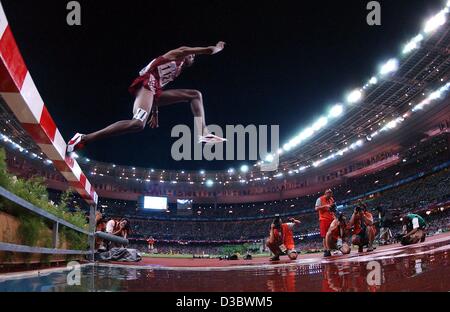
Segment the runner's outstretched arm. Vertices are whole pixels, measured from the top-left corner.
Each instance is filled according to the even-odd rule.
[[[202,47],[190,47],[184,46],[170,51],[164,55],[165,58],[171,60],[175,60],[182,59],[189,55],[212,55],[216,54],[220,52],[224,49],[225,45],[225,42],[221,41],[214,46]]]

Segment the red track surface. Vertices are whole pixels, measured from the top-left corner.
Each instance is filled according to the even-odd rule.
[[[138,263],[121,263],[101,265],[97,270],[109,284],[112,279],[120,278],[121,283],[117,283],[116,291],[199,292],[273,292],[334,292],[349,291],[353,292],[450,291],[450,233],[429,237],[426,242],[410,246],[391,245],[377,248],[374,252],[358,254],[354,252],[346,256],[336,256],[325,259],[319,254],[301,256],[295,261],[289,261],[285,258],[278,262],[269,262],[267,258],[258,258],[253,260],[223,261],[216,259],[193,259],[147,258]],[[379,276],[375,284],[368,277]]]
[[[82,285],[75,289],[67,284],[67,272],[57,272],[50,274],[40,274],[30,277],[25,276],[0,282],[0,291],[55,291],[70,291],[175,292],[330,292],[364,292],[437,291],[450,292],[450,233],[429,237],[426,242],[410,246],[391,245],[378,248],[373,252],[359,254],[355,252],[346,256],[336,256],[325,259],[319,254],[301,256],[295,261],[289,261],[285,258],[278,262],[269,262],[267,258],[259,258],[248,261],[230,261],[214,259],[193,259],[147,258],[138,263],[109,263],[87,266],[82,269]]]
[[[296,261],[291,261],[286,257],[282,257],[280,261],[276,262],[270,262],[267,257],[259,257],[252,260],[233,260],[204,259],[162,258],[154,258],[146,257],[141,261],[137,263],[132,263],[132,265],[147,266],[153,266],[169,268],[215,268],[239,266],[269,265],[290,264],[297,262],[302,263],[321,263],[323,259],[322,254],[306,254],[304,255],[300,255]],[[410,252],[412,256],[415,250],[418,250],[423,247],[433,247],[438,242],[449,239],[448,240],[447,244],[450,244],[450,233],[445,233],[428,238],[425,243],[404,247],[399,244],[378,247],[374,252],[358,254],[354,250],[350,255],[344,256],[335,256],[325,260],[327,263],[337,259],[340,262],[344,260],[353,261],[362,256],[369,262],[371,258],[376,259],[378,256],[383,255],[387,252],[392,251],[393,253],[398,250],[404,250]],[[115,264],[121,264],[128,265],[131,263],[112,262]]]
[[[168,267],[172,268],[175,267],[208,267],[215,268],[237,266],[267,265],[276,264],[282,264],[293,263],[286,257],[281,257],[281,260],[276,262],[270,262],[267,257],[261,257],[253,258],[253,260],[230,260],[208,259],[165,258],[153,258],[145,257],[142,261],[135,264],[146,266],[146,265]],[[312,254],[308,255],[302,255],[297,258],[299,259],[321,259],[321,254]]]

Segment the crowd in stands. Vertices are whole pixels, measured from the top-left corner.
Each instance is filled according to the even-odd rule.
[[[189,221],[154,221],[131,219],[132,227],[133,237],[144,237],[150,233],[154,236],[161,240],[199,241],[204,240],[220,241],[231,240],[229,241],[260,239],[267,235],[272,219],[245,221],[228,222],[214,221],[199,222]],[[305,225],[311,225],[314,223],[305,221]],[[299,230],[296,234],[301,234]]]
[[[426,219],[428,223],[428,227],[427,230],[429,235],[438,234],[450,231],[450,209],[448,209],[440,213],[436,213],[429,215]]]
[[[272,219],[270,213],[261,219],[246,220],[232,219],[228,221],[213,221],[216,215],[211,212],[210,216],[214,218],[200,220],[190,219],[185,221],[171,220],[153,220],[143,217],[135,217],[131,219],[133,235],[137,237],[143,237],[150,234],[162,240],[230,240],[259,239],[266,235]],[[448,168],[435,173],[425,176],[406,184],[371,195],[365,199],[372,211],[379,207],[383,207],[394,217],[412,211],[419,211],[450,200],[450,172]],[[316,233],[318,229],[317,218],[313,208],[314,197],[308,197],[293,201],[297,203],[301,200],[306,201],[311,208],[295,214],[295,210],[291,208],[294,213],[290,215],[302,220],[302,225],[296,231],[295,235],[304,235]],[[255,204],[256,210],[269,208],[271,213],[289,212],[291,200],[276,203],[265,203]],[[240,208],[244,211],[248,208]],[[236,213],[240,209],[234,209]],[[277,211],[277,207],[282,208]]]
[[[157,241],[155,245],[155,252],[162,254],[169,254],[174,255],[178,254],[199,255],[223,255],[223,247],[227,242],[220,242],[213,244],[209,242],[170,241],[172,242],[162,241]],[[450,231],[450,208],[449,208],[443,212],[436,212],[428,216],[424,215],[427,222],[427,232],[429,236]],[[296,245],[296,249],[302,252],[313,252],[322,251],[323,246],[320,236],[308,237],[303,236],[301,237],[296,236],[295,241]],[[131,248],[135,248],[142,252],[149,252],[145,238],[137,238],[132,240]],[[259,252],[268,252],[263,243],[263,239],[251,241],[255,244],[259,246]],[[394,236],[395,236],[401,232],[401,223],[395,223],[391,229]],[[234,240],[231,244],[237,244]],[[265,234],[267,235],[268,229]]]
[[[429,233],[448,230],[450,223],[449,210],[445,207],[450,206],[450,169],[446,168],[438,172],[427,175],[403,185],[368,196],[365,200],[377,221],[376,207],[383,207],[389,214],[393,222],[392,230],[394,234],[399,233],[401,229],[400,217],[409,212],[419,213],[426,219],[429,225]],[[260,240],[267,236],[272,218],[249,220],[212,221],[204,220],[200,221],[150,220],[143,218],[135,218],[131,220],[133,237],[137,239],[143,239],[150,234],[159,241],[171,241],[170,247],[177,246],[186,252],[190,247],[190,243],[197,241],[213,241],[232,242],[250,240]],[[295,229],[294,233],[301,250],[321,249],[321,240],[317,237],[318,227],[317,215],[312,208],[302,213],[291,215],[302,221],[301,225]],[[347,209],[343,210],[346,215],[351,216],[353,206],[349,205]]]
[[[413,211],[419,211],[450,200],[450,169],[447,168],[441,171],[411,182],[393,189],[385,191],[380,194],[375,194],[369,202],[369,207],[383,207],[395,213],[405,213]]]

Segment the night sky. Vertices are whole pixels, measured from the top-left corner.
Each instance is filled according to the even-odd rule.
[[[224,126],[230,124],[280,125],[282,143],[308,125],[334,103],[341,100],[346,92],[366,82],[385,59],[399,55],[402,44],[419,32],[426,18],[440,9],[444,2],[439,0],[382,0],[382,26],[368,26],[366,22],[366,0],[314,1],[151,1],[131,0],[125,1],[81,0],[82,12],[82,26],[71,27],[66,24],[66,0],[46,1],[1,0],[25,60],[46,104],[64,137],[69,140],[75,132],[91,132],[118,120],[132,118],[133,97],[126,90],[140,70],[152,59],[171,49],[184,45],[194,46],[211,45],[220,40],[227,42],[226,49],[218,55],[198,57],[196,65],[167,87],[197,89],[204,94],[207,122]],[[92,159],[120,164],[156,168],[189,169],[223,169],[243,163],[220,161],[212,162],[202,161],[174,162],[170,155],[171,145],[176,140],[170,137],[171,128],[177,124],[192,124],[192,115],[188,103],[160,109],[160,128],[106,140],[89,146],[81,154]]]

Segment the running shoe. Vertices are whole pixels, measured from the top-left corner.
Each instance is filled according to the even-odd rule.
[[[227,139],[211,134],[207,134],[204,136],[199,136],[198,141],[198,143],[214,144],[221,143],[227,141]]]
[[[331,257],[332,255],[331,256],[331,251],[329,250],[325,250],[324,253],[323,257]]]
[[[82,138],[83,138],[84,134],[76,133],[72,139],[68,142],[67,147],[67,152],[70,153],[75,152],[73,151],[79,150],[84,148],[85,144],[81,142]]]

